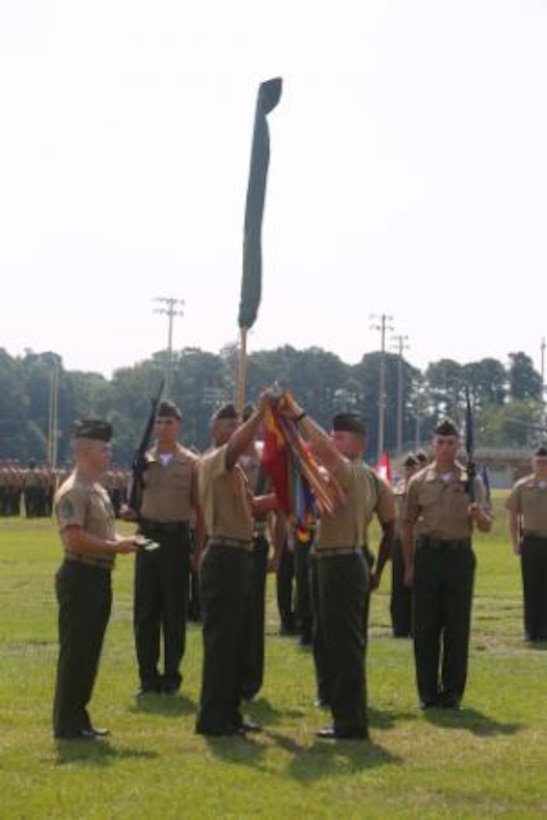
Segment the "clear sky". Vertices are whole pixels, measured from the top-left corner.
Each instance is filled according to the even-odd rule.
[[[524,349],[538,364],[541,339],[547,332],[545,281],[547,260],[547,4],[542,0],[286,0],[203,0],[190,4],[179,0],[0,0],[0,271],[3,285],[0,342],[13,356],[27,348],[60,352],[66,367],[104,372],[146,358],[167,344],[167,319],[154,313],[154,297],[166,295],[185,299],[184,316],[175,322],[174,347],[196,346],[216,352],[237,338],[243,216],[256,92],[259,81],[279,75],[285,80],[282,101],[270,117],[272,156],[265,216],[263,302],[248,344],[251,351],[284,345],[325,347],[352,363],[379,346],[379,333],[371,328],[370,314],[391,314],[395,333],[409,335],[408,359],[419,367],[445,356],[464,362]]]

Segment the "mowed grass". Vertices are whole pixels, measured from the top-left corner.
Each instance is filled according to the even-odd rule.
[[[173,699],[151,698],[138,704],[134,696],[137,684],[131,624],[132,558],[120,558],[114,576],[114,606],[91,708],[95,723],[113,730],[108,742],[55,743],[51,734],[51,706],[56,658],[56,606],[52,581],[61,556],[53,522],[0,521],[1,605],[0,648],[0,818],[151,818],[200,817],[475,817],[479,816],[538,817],[547,814],[547,652],[526,647],[522,640],[522,610],[519,566],[509,547],[503,514],[498,510],[494,534],[476,539],[478,562],[468,689],[461,713],[417,711],[411,642],[390,637],[389,604],[389,567],[373,602],[368,662],[371,743],[364,744],[347,741],[335,744],[317,740],[314,731],[329,722],[329,715],[316,709],[312,657],[292,639],[278,637],[273,581],[269,585],[266,683],[258,701],[249,706],[248,714],[264,723],[264,733],[248,739],[206,739],[193,733],[199,691],[202,653],[200,627],[190,626],[181,697]]]

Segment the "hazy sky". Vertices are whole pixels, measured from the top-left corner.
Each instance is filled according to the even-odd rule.
[[[173,0],[0,0],[0,270],[2,278],[0,345],[15,355],[27,348],[60,352],[66,367],[105,372],[147,357],[167,344],[167,321],[153,312],[156,295],[184,298],[186,315],[175,322],[174,347],[197,346],[214,352],[237,338],[243,216],[256,92],[259,81],[279,75],[285,80],[282,101],[270,117],[272,156],[265,217],[263,301],[249,343],[250,351],[284,345],[325,347],[352,363],[380,345],[368,315],[391,313],[396,333],[409,335],[408,360],[421,367],[444,356],[466,361],[525,349],[539,366],[540,341],[547,330],[545,287],[547,264],[547,3],[543,0],[276,0],[202,0],[194,4]]]

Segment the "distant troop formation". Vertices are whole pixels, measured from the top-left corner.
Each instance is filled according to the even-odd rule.
[[[0,517],[16,517],[23,516],[30,518],[51,517],[53,510],[53,499],[56,491],[71,473],[71,468],[52,468],[30,458],[27,467],[21,467],[18,461],[10,460],[0,461]],[[127,495],[127,489],[130,477],[129,472],[120,468],[109,468],[100,479],[109,494],[117,518]]]
[[[241,414],[231,403],[219,409],[210,420],[211,448],[199,455],[180,444],[183,420],[180,411],[172,401],[159,401],[151,426],[154,438],[139,466],[140,493],[129,492],[107,474],[111,426],[102,420],[86,419],[76,422],[73,440],[75,467],[56,492],[54,503],[64,555],[55,583],[59,607],[59,653],[54,710],[54,734],[58,739],[97,738],[108,732],[93,726],[88,709],[111,605],[110,574],[118,553],[136,553],[133,621],[139,697],[176,696],[182,684],[188,612],[202,620],[203,666],[196,732],[212,736],[237,736],[261,730],[243,714],[242,704],[255,698],[264,683],[265,596],[267,572],[275,572],[281,634],[299,634],[302,645],[312,645],[316,682],[316,704],[331,712],[331,723],[317,732],[322,739],[363,740],[368,737],[366,654],[370,594],[379,586],[386,564],[391,560],[391,617],[394,637],[412,639],[419,707],[459,709],[466,688],[474,576],[473,531],[488,532],[493,521],[484,487],[471,462],[459,461],[460,433],[450,420],[441,420],[435,429],[429,457],[421,452],[406,457],[400,482],[393,488],[363,461],[366,439],[365,421],[357,412],[338,413],[326,433],[291,396],[267,390]],[[514,550],[522,560],[527,640],[547,640],[547,449],[537,450],[531,474],[517,483],[506,501]],[[276,476],[265,455],[264,428],[273,408],[292,434],[306,443],[336,504],[328,514],[318,512],[302,529],[284,511]],[[128,537],[115,533],[116,504],[122,517],[135,523],[135,533]],[[371,544],[370,525],[374,518],[379,523],[380,544]]]

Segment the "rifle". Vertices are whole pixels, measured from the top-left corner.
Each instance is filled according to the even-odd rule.
[[[474,459],[474,426],[468,385],[465,386],[466,408],[466,441],[467,463],[467,477],[465,489],[471,503],[475,502],[475,489],[476,467]]]
[[[153,398],[151,398],[151,409],[140,441],[134,456],[131,470],[132,476],[130,491],[128,501],[129,508],[135,512],[138,517],[142,499],[142,493],[144,484],[143,479],[146,468],[146,453],[150,445],[158,405],[164,390],[164,380],[162,379],[158,394]]]

